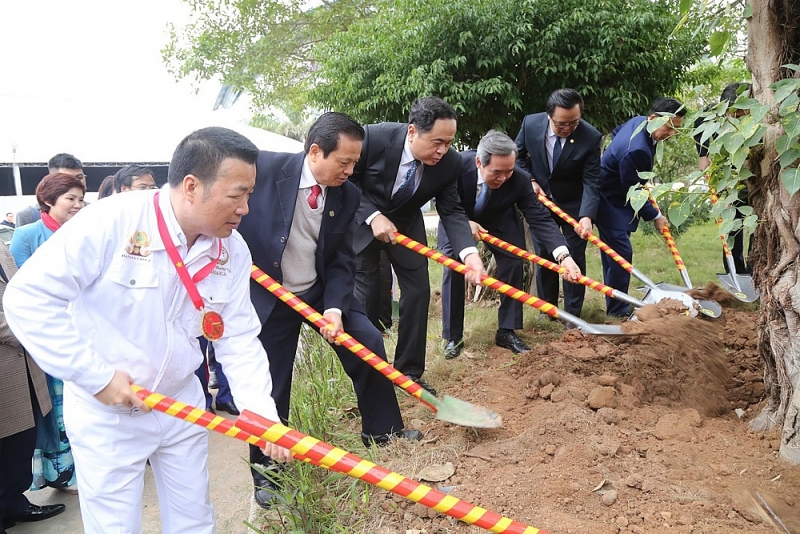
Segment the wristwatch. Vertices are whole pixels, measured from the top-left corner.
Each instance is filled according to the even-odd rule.
[[[566,253],[562,253],[557,259],[557,261],[559,264],[561,263],[566,259],[572,256],[571,255],[569,252],[564,252]]]

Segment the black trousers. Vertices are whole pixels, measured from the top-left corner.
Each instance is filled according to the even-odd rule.
[[[352,381],[362,419],[362,431],[367,434],[376,435],[399,431],[404,427],[393,383],[344,347],[333,345],[334,350],[344,369]],[[293,368],[301,324],[307,320],[283,302],[277,302],[262,328],[259,338],[268,355],[273,386],[272,395],[282,422],[288,422]],[[350,310],[343,310],[343,325],[345,331],[384,360],[386,356],[381,333],[372,324],[359,305],[355,304]],[[323,312],[323,288],[321,283],[317,283],[299,297],[319,312]],[[250,462],[268,466],[271,462],[258,447],[250,445]],[[258,484],[261,474],[251,468],[254,479]],[[318,327],[311,325],[317,331]]]
[[[4,532],[2,525],[2,521],[6,516],[13,515],[25,509],[30,503],[23,493],[30,488],[33,479],[31,464],[36,442],[37,431],[34,427],[0,439],[0,532]],[[41,419],[38,415],[40,411],[30,376],[28,376],[28,380],[34,420]]]
[[[356,281],[354,294],[365,310],[367,315],[374,325],[379,325],[381,296],[380,281],[380,262],[381,250],[386,252],[397,277],[400,291],[397,344],[393,366],[406,375],[420,377],[424,373],[426,350],[428,311],[430,296],[430,287],[427,262],[421,261],[418,268],[410,268],[395,260],[394,253],[402,246],[383,243],[373,239],[367,247],[357,255]]]
[[[446,340],[461,340],[464,334],[465,298],[465,280],[463,275],[443,266],[442,297],[442,337]],[[523,260],[491,245],[485,244],[492,252],[496,260],[497,268],[494,278],[522,290],[524,265]],[[502,294],[498,311],[498,328],[513,330],[523,328],[523,304]],[[514,231],[510,232],[494,229],[489,233],[520,248],[525,248],[523,228],[520,224]],[[441,222],[438,228],[437,248],[445,255],[452,257],[454,252]]]
[[[539,298],[557,306],[560,286],[563,282],[564,304],[563,309],[576,317],[580,317],[585,296],[585,285],[577,284],[564,280],[555,272],[537,265],[536,272],[537,291]],[[559,226],[566,240],[572,258],[584,274],[586,273],[586,253],[587,241],[578,236],[570,225],[554,214],[552,214],[552,218]],[[534,233],[533,240],[536,254],[547,260],[555,262],[550,251],[545,248],[536,238]]]

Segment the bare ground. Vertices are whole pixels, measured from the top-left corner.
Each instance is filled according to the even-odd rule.
[[[761,532],[800,532],[800,471],[778,457],[779,432],[763,435],[748,431],[747,422],[758,414],[763,395],[763,366],[756,354],[755,312],[727,308],[722,318],[712,320],[656,313],[649,320],[624,326],[631,336],[599,338],[568,329],[560,338],[519,356],[498,347],[490,347],[485,360],[470,362],[467,350],[460,365],[470,369],[458,383],[442,392],[493,409],[505,418],[502,428],[477,430],[445,424],[421,415],[411,423],[427,433],[424,445],[398,443],[383,450],[377,461],[410,477],[428,464],[454,463],[455,472],[448,480],[429,484],[451,490],[450,494],[545,531],[560,533]],[[382,510],[372,532],[466,533],[482,531],[388,493],[378,492],[371,497]],[[403,400],[404,413],[424,413],[408,398]],[[769,516],[770,509],[784,526]],[[522,338],[536,333],[522,331]]]

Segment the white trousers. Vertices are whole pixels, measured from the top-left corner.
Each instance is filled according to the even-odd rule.
[[[109,407],[100,407],[73,394],[64,396],[64,419],[76,466],[80,505],[85,534],[140,534],[142,530],[142,501],[146,460],[150,460],[158,494],[163,534],[211,534],[215,533],[213,509],[210,500],[208,467],[208,432],[201,427],[156,411],[146,414]],[[193,380],[174,398],[194,406],[203,406],[204,399],[198,380]]]

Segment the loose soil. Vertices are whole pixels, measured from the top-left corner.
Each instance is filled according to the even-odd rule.
[[[375,460],[409,476],[429,465],[452,462],[456,472],[445,480],[428,484],[449,490],[452,495],[542,530],[558,533],[765,532],[800,532],[800,471],[779,458],[779,429],[765,435],[748,431],[748,421],[758,415],[764,395],[763,366],[756,353],[756,313],[728,307],[720,319],[711,320],[649,310],[644,313],[647,319],[623,325],[629,336],[599,337],[568,330],[558,339],[518,356],[492,345],[485,358],[462,364],[476,370],[443,392],[495,410],[504,417],[500,429],[470,429],[419,417],[410,423],[424,431],[427,441],[420,445],[399,442],[380,451]],[[373,532],[465,533],[482,531],[388,493],[374,492],[371,497],[385,512]],[[403,399],[404,412],[416,413],[413,399]],[[774,511],[785,527],[771,520],[766,507]],[[417,463],[410,464],[405,449],[413,450]],[[530,340],[531,330],[519,333]],[[460,358],[471,358],[469,349]]]

